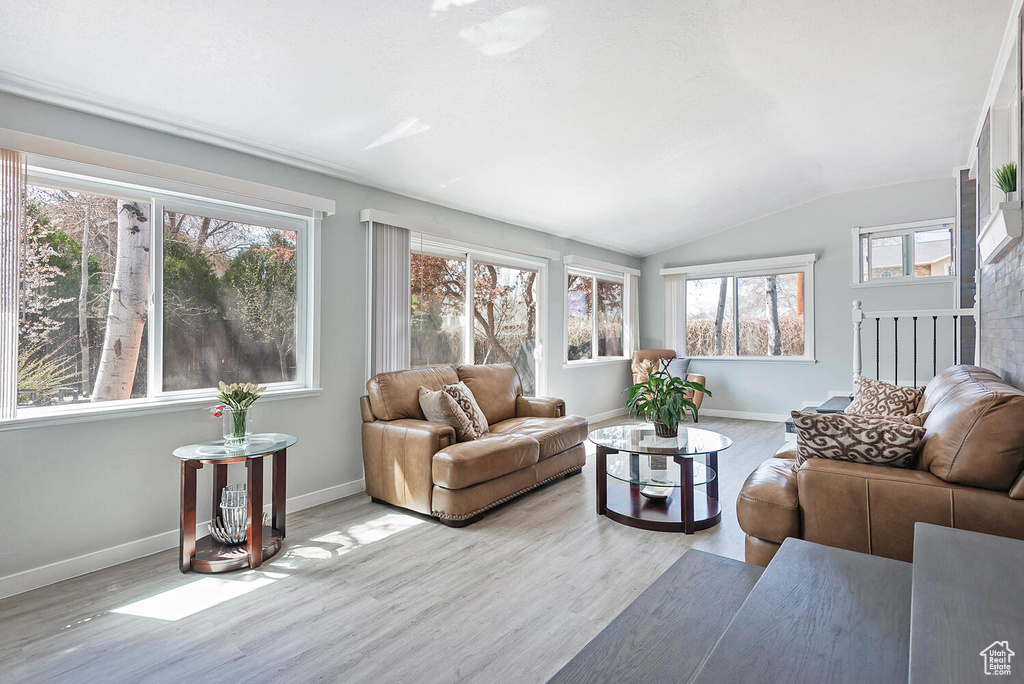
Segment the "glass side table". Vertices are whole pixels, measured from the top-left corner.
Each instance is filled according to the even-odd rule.
[[[718,454],[732,445],[730,438],[712,431],[680,426],[677,437],[667,438],[657,437],[652,424],[623,424],[594,429],[588,437],[597,447],[597,512],[625,525],[649,530],[691,533],[717,525],[721,518],[721,505],[718,499]],[[695,490],[705,485],[705,494]],[[695,461],[693,457],[701,457],[702,461]]]
[[[247,567],[255,568],[279,551],[285,534],[286,468],[287,449],[297,443],[297,436],[277,433],[253,434],[250,443],[242,448],[226,447],[222,440],[186,445],[174,450],[173,455],[180,460],[180,536],[179,555],[181,572],[220,573]],[[244,463],[247,475],[247,535],[244,544],[232,545],[223,544],[209,535],[196,540],[196,513],[197,471],[205,465],[214,465],[213,516],[218,515],[221,490],[227,485],[227,466],[231,463]],[[273,456],[272,495],[272,520],[270,526],[263,526],[263,458]]]

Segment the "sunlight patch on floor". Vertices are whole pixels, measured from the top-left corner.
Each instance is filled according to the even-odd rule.
[[[343,530],[332,532],[312,539],[311,541],[321,543],[334,543],[346,546],[356,545],[360,546],[379,541],[400,532],[425,522],[423,519],[398,513],[388,513],[377,518],[361,523],[353,525]]]
[[[195,614],[273,583],[280,577],[287,576],[276,573],[277,577],[270,577],[261,573],[246,580],[241,577],[233,578],[207,577],[110,611],[113,613],[150,618],[166,621],[176,621]]]

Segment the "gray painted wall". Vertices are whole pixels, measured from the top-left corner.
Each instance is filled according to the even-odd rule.
[[[865,310],[953,307],[954,287],[952,283],[916,283],[912,285],[852,288],[852,228],[952,216],[956,213],[955,183],[952,177],[881,187],[827,196],[642,259],[641,312],[642,343],[647,349],[664,346],[664,282],[658,271],[662,268],[816,252],[818,259],[815,268],[815,308],[816,364],[768,361],[696,360],[690,371],[705,374],[714,398],[705,401],[703,408],[782,415],[811,401],[821,403],[832,393],[851,388],[852,346],[851,308],[853,299],[863,300]],[[891,327],[883,330],[882,379],[892,381]],[[903,361],[910,358],[910,328],[901,329],[900,380],[911,376],[912,366]],[[873,353],[864,357],[874,376],[874,327],[861,338]],[[920,372],[930,376],[930,359],[919,364]],[[952,333],[940,331],[940,347]]]
[[[295,433],[301,440],[289,455],[288,496],[294,497],[361,480],[360,421],[356,398],[364,393],[366,280],[365,231],[357,219],[360,209],[374,208],[444,225],[483,244],[526,253],[541,248],[639,267],[639,260],[602,249],[181,138],[0,93],[0,126],[66,141],[198,169],[335,199],[338,213],[322,222],[322,396],[257,405],[257,429]],[[218,437],[218,423],[200,409],[0,432],[0,578],[178,529],[178,463],[170,453],[179,444]],[[544,311],[549,329],[545,358],[549,395],[565,398],[570,412],[587,416],[616,410],[624,404],[620,391],[630,383],[627,362],[567,369],[562,366],[563,273],[561,261],[552,261],[548,270],[548,288]],[[200,472],[200,492],[210,490],[209,468]],[[199,511],[200,520],[209,518],[209,505]]]

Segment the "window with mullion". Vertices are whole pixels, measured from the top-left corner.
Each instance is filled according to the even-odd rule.
[[[307,386],[310,378],[306,326],[311,293],[305,281],[311,219],[146,189],[124,183],[33,168],[29,172],[21,254],[0,256],[18,259],[22,276],[20,284],[17,410],[27,416],[36,410],[73,412],[85,404],[158,398],[167,394],[213,395],[218,382],[249,382],[282,387]]]
[[[612,277],[566,270],[566,362],[594,360],[605,358],[622,358],[624,354],[624,337],[625,289],[623,281]]]

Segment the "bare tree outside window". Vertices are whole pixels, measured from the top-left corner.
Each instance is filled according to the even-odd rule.
[[[466,288],[471,284],[473,333],[472,344],[473,363],[511,363],[517,368],[526,394],[536,392],[537,301],[536,296],[537,271],[478,262],[474,264],[471,283],[467,283],[466,260],[414,252],[411,256],[411,359],[413,367],[464,362],[464,349]]]
[[[686,319],[687,353],[692,356],[801,356],[805,354],[804,334],[804,274],[800,272],[761,276],[700,279],[689,280],[686,285],[687,299]]]

